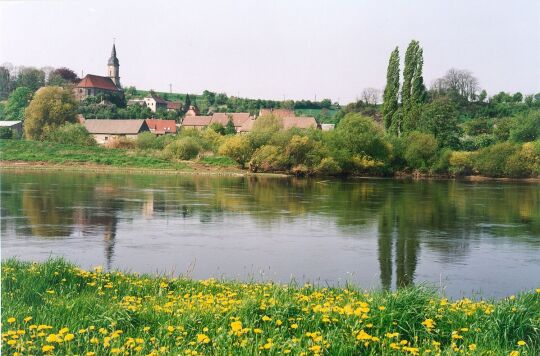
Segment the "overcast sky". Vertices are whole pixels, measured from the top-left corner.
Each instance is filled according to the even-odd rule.
[[[0,63],[9,62],[14,65],[68,67],[79,73],[105,75],[114,36],[116,40],[122,85],[168,92],[171,83],[174,92],[200,93],[205,89],[245,97],[275,99],[315,99],[330,98],[344,103],[353,101],[365,87],[384,88],[389,54],[395,46],[399,46],[402,60],[408,43],[411,39],[419,40],[424,52],[424,80],[428,84],[452,67],[471,70],[490,95],[503,91],[529,93],[540,92],[540,0],[505,1],[435,0],[412,1],[309,0],[257,1],[242,0],[232,1],[16,1],[0,2]]]

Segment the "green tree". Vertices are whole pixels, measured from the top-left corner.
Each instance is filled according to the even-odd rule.
[[[418,118],[419,120],[421,106],[426,100],[426,91],[424,86],[422,73],[423,63],[423,52],[418,41],[412,40],[409,45],[406,52],[403,76],[404,77],[401,96],[403,109],[403,127],[404,131],[412,131],[416,129]]]
[[[230,117],[225,128],[224,133],[224,134],[229,135],[236,134],[236,128],[235,128],[233,120]]]
[[[2,66],[0,68],[0,100],[4,99],[4,98],[8,97],[12,85],[10,72],[9,71],[6,67]]]
[[[55,142],[63,144],[86,146],[95,146],[96,142],[94,138],[87,130],[83,125],[76,123],[67,123],[47,133],[44,138],[47,141]]]
[[[184,113],[188,111],[191,105],[191,100],[189,94],[186,94],[185,101],[183,107],[184,105]]]
[[[387,131],[393,127],[397,129],[396,134],[400,134],[401,125],[397,124],[393,124],[394,115],[398,109],[400,72],[399,65],[399,50],[397,46],[391,53],[387,70],[387,79],[386,86],[384,90],[382,112],[384,120],[384,124]]]
[[[437,141],[432,134],[413,131],[408,134],[406,138],[406,148],[404,154],[404,156],[410,168],[425,170],[429,169],[434,162],[437,152]]]
[[[77,107],[77,103],[71,91],[60,87],[43,87],[36,92],[28,107],[25,111],[25,123],[24,128],[25,136],[30,139],[38,140],[42,139],[45,135],[67,122],[76,122]]]
[[[24,112],[26,108],[29,104],[32,97],[33,92],[29,88],[25,87],[19,87],[12,92],[7,101],[5,108],[5,116],[7,120],[24,120]]]
[[[25,67],[19,70],[17,77],[16,84],[17,88],[22,86],[28,88],[34,92],[40,88],[45,85],[45,71],[31,67]]]
[[[424,132],[430,133],[434,135],[440,147],[450,147],[454,149],[459,148],[459,138],[460,130],[458,124],[458,112],[453,102],[446,97],[439,97],[424,107],[419,125],[419,129]]]

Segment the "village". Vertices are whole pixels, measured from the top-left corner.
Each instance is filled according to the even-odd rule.
[[[156,135],[175,134],[181,129],[196,129],[201,130],[210,126],[234,127],[234,132],[240,134],[250,132],[256,119],[261,116],[272,115],[280,120],[284,129],[296,128],[301,129],[319,129],[327,131],[334,128],[333,124],[319,124],[313,116],[297,116],[294,110],[277,108],[260,109],[258,115],[252,115],[248,112],[208,112],[202,116],[199,109],[195,104],[185,108],[183,103],[165,100],[151,90],[148,96],[141,99],[132,99],[127,101],[127,106],[138,105],[149,108],[153,117],[144,119],[87,119],[82,115],[78,115],[78,121],[85,126],[89,133],[93,135],[98,144],[107,144],[120,138],[136,139],[139,134],[148,131]],[[75,97],[80,101],[84,100],[89,97],[101,98],[106,97],[124,97],[124,91],[120,82],[120,65],[116,50],[117,45],[113,44],[111,55],[107,63],[107,76],[88,74],[75,86],[74,91]],[[154,117],[163,110],[170,111],[179,111],[184,110],[185,114],[181,122]]]

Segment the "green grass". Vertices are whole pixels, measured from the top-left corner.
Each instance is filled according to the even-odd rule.
[[[163,158],[152,156],[150,152],[122,149],[111,149],[99,146],[86,146],[66,145],[49,142],[45,142],[25,140],[0,140],[0,159],[6,161],[44,162],[56,164],[75,164],[80,163],[95,164],[119,167],[135,167],[142,168],[175,169],[177,170],[184,169],[188,166],[183,163],[177,163],[171,162]]]
[[[335,115],[339,112],[339,110],[333,109],[327,109],[329,110],[321,109],[296,109],[295,112],[297,116],[313,116],[320,123],[333,123],[333,119]]]
[[[204,164],[221,167],[235,167],[239,164],[232,159],[228,157],[220,156],[208,156],[201,159],[200,162]]]
[[[239,355],[292,353],[347,355],[413,354],[436,353],[449,354],[506,355],[518,350],[521,355],[536,355],[540,349],[540,289],[497,301],[449,301],[440,297],[431,289],[420,287],[413,287],[394,292],[364,292],[351,288],[337,289],[303,286],[230,282],[212,280],[196,281],[180,278],[127,274],[118,272],[84,271],[62,260],[50,260],[44,263],[29,263],[10,259],[2,263],[2,353],[41,354],[44,347],[58,354],[98,355],[115,353],[128,354],[194,354]]]

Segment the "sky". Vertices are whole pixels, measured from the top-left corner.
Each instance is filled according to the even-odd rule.
[[[540,92],[540,1],[456,0],[363,1],[359,0],[278,0],[116,1],[0,1],[0,63],[10,62],[14,65],[68,67],[79,73],[105,75],[114,37],[116,43],[122,85],[161,91],[185,92],[199,94],[205,89],[249,98],[309,100],[327,98],[344,103],[354,101],[366,87],[384,88],[389,54],[398,45],[402,61],[408,43],[413,39],[420,41],[424,54],[424,80],[427,85],[451,68],[470,70],[490,96],[500,91],[530,93]]]

